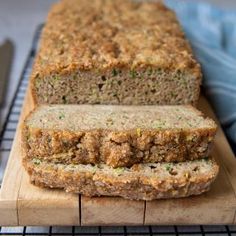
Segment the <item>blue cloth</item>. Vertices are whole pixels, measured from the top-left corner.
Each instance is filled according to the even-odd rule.
[[[212,105],[232,145],[234,150],[236,150],[236,11],[226,10],[219,9],[209,4],[197,1],[171,0],[166,0],[166,4],[175,11],[193,48],[195,55],[202,66],[204,78],[203,83],[204,90]]]

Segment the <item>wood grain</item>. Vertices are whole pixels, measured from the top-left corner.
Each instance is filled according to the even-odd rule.
[[[97,197],[91,198],[81,196],[81,225],[97,225],[95,226],[104,225],[142,225],[144,220],[144,211],[145,201],[133,201],[127,200],[117,197]]]
[[[27,93],[12,149],[4,178],[0,195],[0,208],[1,212],[0,225],[79,225],[81,220],[81,225],[116,225],[183,224],[230,224],[235,223],[236,201],[236,161],[221,128],[218,129],[212,156],[216,158],[221,167],[219,176],[209,192],[202,195],[188,198],[167,200],[160,200],[147,202],[141,201],[131,201],[116,197],[103,197],[91,198],[79,196],[75,194],[69,194],[59,190],[52,190],[39,188],[30,184],[28,176],[21,165],[20,144],[20,126],[24,118],[33,108],[32,98],[27,90]],[[214,114],[207,101],[202,97],[200,100],[200,109],[209,116],[216,119]]]
[[[18,198],[18,209],[19,225],[80,225],[79,204],[79,198],[77,194],[69,194],[60,190],[45,189],[37,187],[31,184],[30,183],[27,173],[24,171],[19,193]]]
[[[21,180],[23,172],[20,155],[21,152],[20,147],[20,128],[21,124],[28,112],[32,109],[33,105],[32,101],[29,96],[29,89],[28,87],[24,102],[19,121],[14,139],[11,152],[9,158],[7,166],[5,171],[0,194],[0,208],[1,210],[0,225],[18,225],[17,204],[19,188],[20,188]]]

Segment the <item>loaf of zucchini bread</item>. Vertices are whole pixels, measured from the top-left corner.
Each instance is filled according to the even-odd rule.
[[[175,14],[160,2],[153,3],[148,1],[143,2],[127,0],[95,0],[91,1],[85,0],[63,0],[52,7],[43,30],[39,49],[35,61],[31,78],[31,89],[35,102],[41,104],[81,104],[85,103],[94,104],[122,104],[127,105],[136,104],[195,104],[199,96],[201,80],[201,73],[199,65],[194,58],[192,51],[176,18]]]
[[[103,163],[113,167],[129,167],[136,163],[176,162],[204,158],[208,156],[210,151],[212,142],[216,132],[216,125],[213,120],[204,117],[201,112],[189,105],[170,106],[144,106],[98,105],[41,105],[34,110],[26,119],[23,126],[22,139],[22,145],[28,159],[37,158],[51,163],[72,164],[99,164]]]

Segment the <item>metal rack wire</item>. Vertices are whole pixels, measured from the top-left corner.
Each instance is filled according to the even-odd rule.
[[[152,236],[157,235],[184,235],[182,236],[191,235],[236,235],[236,226],[152,226],[134,227],[136,226],[128,227],[125,226],[121,227],[81,227],[77,226],[67,227],[34,227],[26,226],[24,227],[2,227],[0,235],[46,235],[50,236],[57,235],[75,235],[108,236],[114,235],[115,236],[119,236],[123,235],[125,236],[136,235],[143,236],[148,235]]]
[[[24,227],[0,227],[0,235],[71,235],[95,235],[99,236],[106,235],[144,235],[193,235],[236,235],[236,226],[154,226],[130,227],[126,226],[120,227],[77,227],[73,226],[69,227],[34,227],[26,226]],[[10,152],[20,113],[23,102],[25,92],[28,84],[28,80],[35,54],[37,50],[37,45],[41,30],[41,25],[34,36],[32,47],[26,62],[10,107],[6,120],[0,133],[0,159],[1,157],[0,171],[2,174],[4,169]],[[0,216],[1,218],[1,211]]]

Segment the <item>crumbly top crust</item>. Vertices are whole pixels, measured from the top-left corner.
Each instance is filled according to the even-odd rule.
[[[49,75],[53,73],[60,73],[65,74],[80,70],[96,70],[99,72],[109,70],[113,68],[140,69],[150,67],[161,68],[173,71],[178,70],[186,71],[198,77],[200,76],[200,70],[199,66],[193,57],[191,49],[183,33],[174,13],[166,7],[160,2],[153,3],[149,2],[134,2],[130,0],[63,0],[53,6],[48,16],[47,22],[43,30],[40,49],[36,61],[33,74],[45,75]]]

